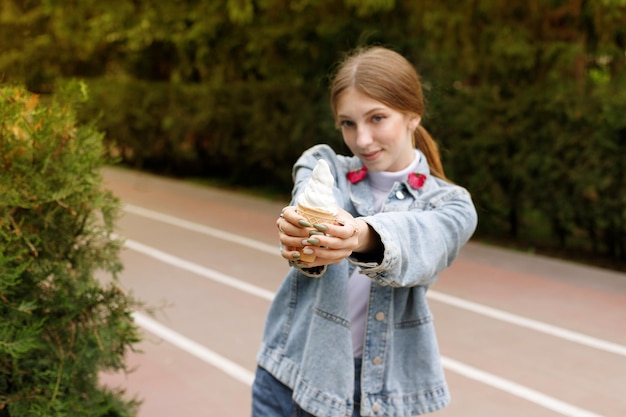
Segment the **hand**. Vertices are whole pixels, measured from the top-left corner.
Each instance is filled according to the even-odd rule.
[[[311,267],[336,263],[340,262],[361,246],[359,242],[362,229],[369,229],[366,223],[359,219],[355,219],[352,215],[343,209],[339,209],[336,222],[332,224],[311,225],[300,215],[296,211],[296,206],[286,206],[282,211],[276,223],[279,230],[279,239],[283,247],[282,255],[286,260],[298,262],[299,267]],[[299,249],[307,253],[313,253],[317,256],[313,262],[301,262]]]

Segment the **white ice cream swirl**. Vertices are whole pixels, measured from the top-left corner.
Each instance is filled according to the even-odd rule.
[[[298,197],[298,203],[299,205],[325,211],[335,215],[337,214],[337,205],[333,193],[334,180],[328,164],[324,159],[319,159],[304,190]]]

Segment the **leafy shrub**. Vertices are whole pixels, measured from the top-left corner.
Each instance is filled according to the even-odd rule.
[[[122,292],[117,284],[117,275],[122,268],[118,255],[122,242],[113,236],[114,222],[118,215],[119,201],[110,192],[102,190],[99,169],[104,163],[102,136],[92,126],[76,124],[74,106],[87,94],[83,86],[72,82],[45,106],[39,97],[18,86],[0,86],[0,318],[0,415],[13,417],[97,416],[132,416],[135,412],[136,402],[122,399],[123,392],[99,387],[98,375],[101,370],[125,370],[124,354],[140,337],[130,314],[138,302]]]

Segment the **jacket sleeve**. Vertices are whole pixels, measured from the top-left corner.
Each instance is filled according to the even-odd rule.
[[[383,286],[405,287],[420,285],[429,285],[435,281],[439,273],[449,266],[458,254],[461,248],[471,237],[477,227],[477,214],[469,193],[460,186],[448,185],[430,197],[424,195],[425,201],[424,207],[400,212],[384,212],[361,218],[366,222],[379,234],[384,248],[383,258],[380,263],[363,261],[350,257],[350,261],[361,268],[361,272]]]

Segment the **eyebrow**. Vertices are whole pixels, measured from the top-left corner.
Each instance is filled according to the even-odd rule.
[[[369,114],[380,112],[387,111],[388,109],[384,107],[377,107],[367,111],[364,115],[366,116],[371,115]],[[340,114],[338,114],[337,118],[346,118],[350,119],[350,117],[346,115]]]

